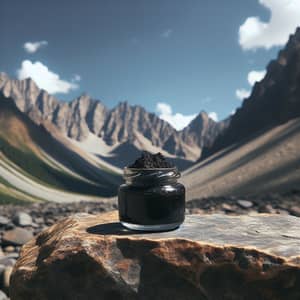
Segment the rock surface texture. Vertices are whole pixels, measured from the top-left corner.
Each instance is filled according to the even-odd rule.
[[[12,300],[75,299],[197,299],[243,299],[247,300],[272,299],[300,299],[300,221],[297,217],[278,215],[254,215],[244,216],[208,215],[204,216],[188,215],[186,221],[180,229],[170,232],[141,234],[123,229],[117,221],[116,212],[99,215],[80,214],[64,219],[41,233],[22,248],[21,255],[15,266],[11,277],[10,296]]]

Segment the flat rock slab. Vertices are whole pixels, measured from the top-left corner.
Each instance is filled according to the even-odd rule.
[[[290,216],[272,215],[231,216],[221,215],[188,215],[184,224],[178,230],[161,233],[139,233],[125,229],[117,222],[117,212],[98,215],[78,214],[63,220],[54,225],[23,246],[20,257],[16,264],[11,278],[10,295],[12,300],[74,299],[79,300],[88,299],[158,299],[237,300],[300,299],[300,218]]]

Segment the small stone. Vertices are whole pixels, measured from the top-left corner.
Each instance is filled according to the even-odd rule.
[[[6,225],[11,221],[9,219],[3,216],[0,216],[0,226]]]
[[[0,258],[0,264],[6,266],[14,266],[16,262],[16,260],[8,256],[4,256],[6,257]]]
[[[5,247],[4,250],[6,253],[11,253],[15,251],[15,247],[10,245],[10,246]]]
[[[36,220],[34,220],[36,224],[43,224],[44,222],[44,218],[40,217],[36,218],[34,219]]]
[[[31,226],[32,222],[32,219],[30,215],[24,212],[17,212],[13,218],[13,221],[16,225],[21,226]]]
[[[289,212],[283,209],[277,209],[277,213],[283,215],[289,215]]]
[[[267,213],[276,214],[276,210],[271,206],[273,205],[268,204],[266,205],[258,210],[260,211],[258,212]]]
[[[204,214],[205,213],[203,209],[198,208],[194,208],[192,209],[191,210],[191,214]]]
[[[38,224],[33,222],[31,226],[33,227],[31,228],[39,228],[41,226]]]
[[[222,209],[228,212],[234,212],[235,210],[232,206],[226,203],[222,203]]]
[[[10,224],[9,222],[6,226],[5,224],[5,230],[10,230],[16,227],[11,221]]]
[[[18,259],[19,255],[19,253],[17,252],[12,252],[14,253],[10,253],[5,256],[7,257],[15,259]]]
[[[45,224],[48,226],[50,226],[54,224],[55,222],[55,220],[51,219],[46,219]]]
[[[5,290],[8,290],[10,283],[10,278],[12,273],[13,267],[11,266],[7,266],[4,271],[3,274],[3,286]]]
[[[296,216],[300,217],[300,207],[298,206],[293,206],[289,209],[291,214]]]
[[[5,293],[1,290],[0,291],[0,300],[8,300],[8,298]]]
[[[238,200],[237,202],[240,207],[247,209],[251,208],[253,206],[253,202],[246,200]]]
[[[2,238],[4,244],[8,245],[12,245],[17,246],[22,245],[29,241],[33,236],[32,232],[29,231],[25,229],[19,227],[16,227],[16,228],[5,232]]]

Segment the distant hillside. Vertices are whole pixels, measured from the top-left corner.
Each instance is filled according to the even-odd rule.
[[[122,102],[109,111],[101,101],[90,98],[88,95],[83,95],[69,102],[60,101],[43,90],[39,89],[31,79],[19,80],[10,79],[6,74],[0,72],[0,91],[2,90],[5,96],[12,98],[20,110],[26,114],[37,124],[46,121],[52,124],[65,136],[82,148],[91,153],[95,153],[116,166],[123,167],[124,165],[118,158],[112,159],[116,148],[126,148],[128,143],[138,150],[161,151],[173,160],[179,159],[180,165],[184,167],[189,165],[200,157],[203,147],[211,145],[222,130],[228,126],[228,121],[216,123],[204,112],[200,113],[187,127],[180,131],[176,131],[171,125],[153,113],[148,112],[142,107],[137,105],[131,106],[126,102]]]
[[[298,28],[295,34],[291,36],[285,48],[279,52],[278,58],[270,63],[267,68],[267,73],[264,79],[260,82],[256,83],[249,98],[244,100],[242,105],[232,117],[229,127],[225,130],[217,137],[212,146],[206,147],[202,159],[229,145],[236,143],[248,138],[262,130],[282,124],[289,120],[300,116],[300,28]]]
[[[49,134],[47,124],[43,124],[37,125],[28,117],[17,109],[13,100],[0,95],[0,176],[3,180],[2,190],[5,190],[8,195],[17,193],[18,198],[23,198],[22,193],[28,194],[27,198],[46,199],[50,200],[47,194],[52,195],[48,190],[52,190],[71,193],[68,198],[78,198],[72,193],[99,197],[106,197],[115,195],[121,178],[117,170],[100,160],[89,158],[54,129],[51,130],[53,134]],[[23,188],[18,185],[26,185],[26,182],[30,183],[27,188]],[[9,193],[8,189],[8,185],[11,190]]]
[[[249,98],[244,100],[242,105],[232,117],[229,125],[214,141],[211,145],[205,147],[201,161],[183,173],[183,179],[188,189],[188,198],[201,198],[209,196],[240,195],[246,195],[288,191],[300,188],[300,27],[295,34],[291,36],[285,48],[279,52],[278,58],[270,63],[267,68],[267,74],[261,82],[256,83]]]
[[[234,195],[238,196],[249,195],[257,195],[260,199],[266,194],[270,193],[291,191],[300,189],[300,118],[296,118],[286,123],[272,128],[254,136],[246,141],[238,143],[232,146],[225,148],[183,172],[182,182],[187,186],[187,199],[203,198],[211,196],[219,196]]]

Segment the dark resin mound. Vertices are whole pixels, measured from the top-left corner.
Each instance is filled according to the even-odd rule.
[[[128,166],[130,168],[170,168],[174,167],[174,165],[168,162],[165,158],[160,152],[156,154],[152,154],[146,151],[143,151],[141,157],[136,160],[133,164]]]

